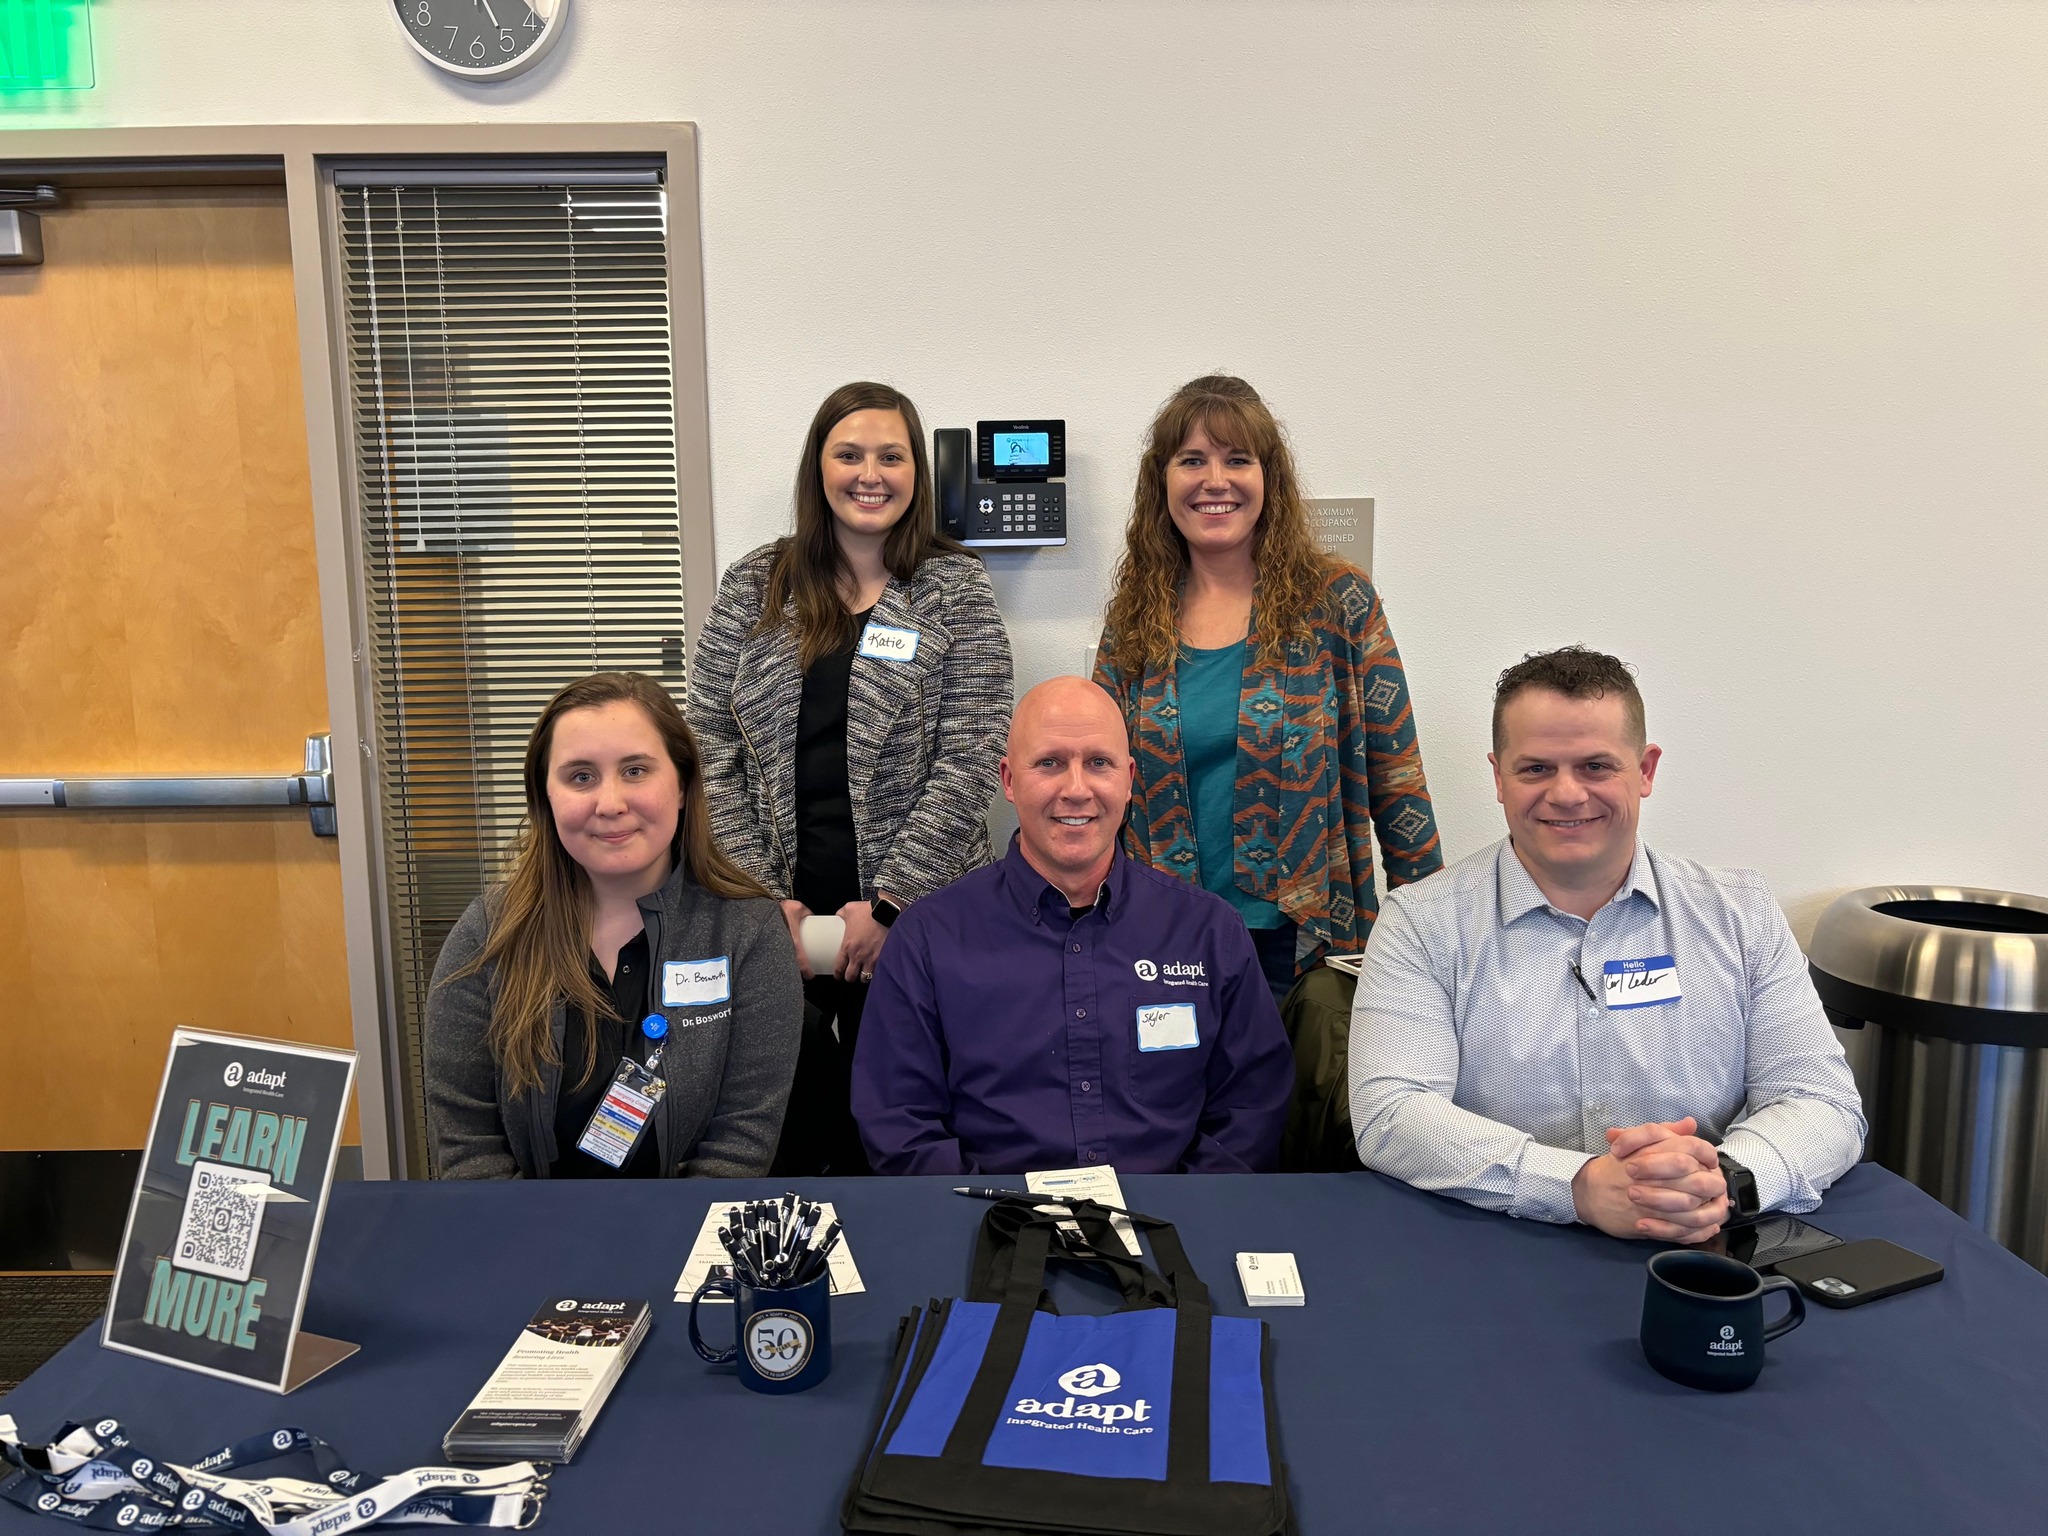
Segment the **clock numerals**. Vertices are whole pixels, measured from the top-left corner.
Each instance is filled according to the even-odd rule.
[[[568,0],[543,0],[537,5],[530,0],[391,0],[416,47],[432,60],[461,73],[487,78],[520,71],[546,51],[560,31],[561,14]]]

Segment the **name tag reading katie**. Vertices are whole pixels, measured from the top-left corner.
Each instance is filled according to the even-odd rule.
[[[918,648],[919,634],[916,630],[877,625],[871,622],[863,630],[859,646],[859,655],[899,662],[907,662],[913,659]]]
[[[1199,1044],[1195,1007],[1191,1004],[1143,1005],[1136,1010],[1139,1049],[1144,1052],[1193,1048]]]
[[[1670,956],[1605,962],[1603,966],[1606,1006],[1610,1011],[1680,1001],[1681,993],[1675,958]]]
[[[685,1006],[723,1002],[730,999],[729,957],[721,956],[713,959],[665,962],[663,969],[663,1007]]]

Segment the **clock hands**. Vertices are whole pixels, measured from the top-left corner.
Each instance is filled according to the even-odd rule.
[[[478,0],[488,16],[493,27],[499,27],[500,24],[488,0]]]

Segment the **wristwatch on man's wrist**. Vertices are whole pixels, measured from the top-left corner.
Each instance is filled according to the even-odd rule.
[[[1726,1183],[1731,1219],[1750,1219],[1760,1214],[1760,1204],[1754,1174],[1746,1167],[1723,1152],[1717,1152],[1717,1159]]]
[[[892,926],[894,922],[901,914],[901,907],[887,898],[879,895],[871,902],[871,912],[876,922],[886,929]]]

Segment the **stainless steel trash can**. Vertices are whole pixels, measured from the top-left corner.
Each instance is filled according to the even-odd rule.
[[[1966,887],[1900,886],[1857,890],[1831,903],[1815,929],[1808,956],[1817,992],[1835,1025],[1866,1032],[1862,1049],[1850,1049],[1870,1124],[1869,1157],[1913,1182],[2036,1267],[2048,1271],[2048,981],[2048,898]]]

